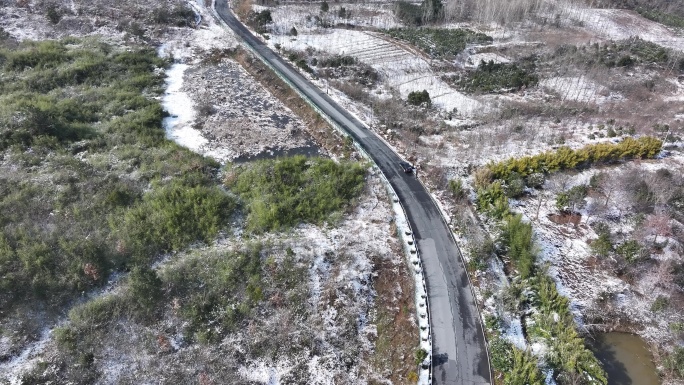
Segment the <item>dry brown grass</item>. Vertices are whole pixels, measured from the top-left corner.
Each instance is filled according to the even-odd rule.
[[[418,348],[419,332],[415,320],[415,308],[413,295],[415,291],[413,279],[406,264],[402,262],[397,263],[391,260],[378,257],[373,262],[378,275],[374,282],[374,286],[377,293],[375,323],[377,327],[377,337],[375,341],[375,350],[373,356],[368,359],[372,370],[381,378],[388,379],[394,384],[412,384],[410,379],[411,373],[417,370],[413,357],[414,351]],[[401,253],[400,249],[394,252]]]

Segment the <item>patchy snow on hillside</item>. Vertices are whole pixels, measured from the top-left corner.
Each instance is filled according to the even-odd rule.
[[[380,73],[387,86],[398,90],[401,97],[405,99],[410,92],[427,90],[434,105],[446,111],[456,111],[460,114],[467,117],[482,113],[485,106],[475,99],[458,92],[442,80],[439,75],[433,72],[428,61],[415,51],[410,51],[377,33],[351,30],[336,29],[322,33],[300,33],[297,37],[272,35],[268,41],[269,46],[273,47],[277,44],[283,48],[302,51],[309,49],[325,52],[332,55],[347,55],[355,57],[360,61],[371,66]]]
[[[542,80],[539,85],[558,94],[562,100],[568,100],[589,103],[601,103],[610,100],[614,101],[624,99],[619,93],[611,92],[605,87],[597,83],[588,77],[583,75],[575,77],[554,77]]]
[[[303,4],[292,4],[284,3],[272,9],[273,27],[275,34],[287,34],[293,26],[300,32],[313,32],[322,30],[326,26],[335,26],[340,24],[350,26],[384,29],[402,27],[402,23],[394,16],[392,3],[350,3],[330,2],[328,12],[321,12],[321,3]],[[262,7],[255,6],[255,9],[267,9]]]
[[[45,350],[46,346],[52,338],[52,334],[50,329],[44,329],[38,340],[23,348],[20,354],[0,363],[0,381],[8,381],[8,385],[16,385],[23,384],[22,378],[22,374],[34,368],[39,361]],[[0,337],[0,353],[5,354],[10,353],[4,349],[12,345],[6,339],[6,337]]]
[[[593,32],[600,38],[615,40],[622,40],[638,36],[640,38],[675,50],[684,51],[684,35],[681,31],[677,31],[666,27],[659,23],[647,19],[632,11],[617,9],[607,9],[579,8],[575,5],[570,5],[576,10],[569,13],[570,18],[581,23],[582,28]]]

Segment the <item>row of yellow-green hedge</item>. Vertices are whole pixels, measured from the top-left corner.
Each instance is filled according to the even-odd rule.
[[[489,164],[488,167],[492,173],[492,179],[507,179],[514,172],[524,177],[534,173],[548,173],[584,167],[598,163],[608,163],[626,159],[643,158],[652,158],[660,152],[662,147],[662,141],[652,137],[642,137],[637,139],[627,138],[618,143],[601,143],[589,145],[577,150],[564,146],[554,151],[549,151],[535,155],[509,159],[501,162]]]

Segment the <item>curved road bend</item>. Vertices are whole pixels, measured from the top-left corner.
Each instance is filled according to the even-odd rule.
[[[429,299],[433,344],[433,384],[460,385],[491,384],[491,375],[483,331],[479,316],[459,250],[441,216],[440,212],[424,187],[411,175],[404,174],[399,166],[400,158],[381,140],[357,120],[301,75],[248,31],[229,10],[225,0],[218,0],[215,7],[218,14],[237,35],[275,68],[341,127],[351,135],[373,159],[393,187],[402,202],[411,224],[423,264]]]

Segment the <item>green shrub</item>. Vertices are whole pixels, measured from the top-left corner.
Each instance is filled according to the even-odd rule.
[[[251,11],[247,19],[247,23],[254,28],[256,32],[263,34],[268,32],[267,26],[273,22],[270,9],[266,9],[258,12]]]
[[[529,69],[524,69],[513,63],[494,63],[493,61],[485,62],[483,61],[476,70],[471,72],[459,81],[459,85],[468,92],[480,92],[485,93],[503,91],[512,91],[519,90],[524,87],[530,87],[538,84],[538,77]]]
[[[492,179],[507,179],[513,171],[524,177],[534,173],[551,173],[566,170],[575,169],[597,163],[608,163],[626,159],[639,158],[652,158],[661,152],[662,142],[654,137],[642,137],[637,139],[626,138],[619,143],[601,143],[589,145],[577,150],[573,150],[568,147],[562,147],[552,152],[545,152],[537,155],[518,158],[512,158],[505,161],[488,165]]]
[[[187,27],[194,26],[195,22],[195,13],[190,6],[183,4],[178,4],[172,8],[165,6],[157,8],[152,12],[152,21],[157,24],[170,25],[178,27]]]
[[[416,350],[414,354],[415,360],[416,365],[421,365],[423,361],[427,358],[428,354],[428,353],[425,349],[421,348]]]
[[[638,241],[634,240],[628,240],[617,246],[616,251],[617,254],[625,258],[628,262],[632,263],[638,260],[642,254],[642,248]]]
[[[511,198],[516,198],[522,196],[524,192],[525,184],[524,180],[519,174],[515,173],[511,173],[506,181],[506,183],[504,186],[505,195]]]
[[[152,314],[157,306],[159,301],[162,297],[162,282],[155,271],[144,266],[138,265],[133,268],[128,278],[128,285],[133,309],[139,314],[143,316],[148,316]]]
[[[511,371],[514,363],[513,358],[513,350],[514,348],[511,343],[502,338],[494,338],[490,340],[490,345],[489,349],[491,357],[491,362],[493,369],[499,372],[504,373]]]
[[[503,383],[506,385],[541,385],[545,384],[545,377],[539,368],[536,360],[529,351],[524,351],[513,347],[512,352],[512,361],[513,363],[510,371],[504,373]]]
[[[684,28],[684,17],[673,12],[665,12],[655,9],[650,9],[642,7],[637,7],[636,10],[639,14],[646,18],[659,23],[663,24],[667,26],[678,28]]]
[[[155,187],[152,191],[144,195],[141,201],[126,212],[122,222],[113,224],[114,229],[122,234],[135,257],[145,260],[154,257],[157,250],[180,250],[196,240],[211,242],[225,223],[235,207],[235,201],[218,187],[189,186],[180,181],[173,180],[170,184]]]
[[[253,231],[279,230],[296,225],[301,222],[320,223],[328,219],[331,214],[342,209],[363,190],[365,169],[362,164],[354,162],[345,162],[337,163],[333,160],[320,158],[307,158],[302,155],[293,157],[255,162],[239,167],[234,167],[227,172],[236,174],[226,186],[237,193],[246,204],[248,215],[247,221],[249,229]]]
[[[394,6],[394,13],[397,18],[406,24],[411,25],[417,26],[423,24],[423,10],[421,6],[410,3],[406,1],[397,1]]]
[[[680,378],[684,378],[684,347],[677,346],[673,348],[673,352],[669,354],[665,360],[665,367],[669,370],[676,376]]]
[[[559,211],[563,211],[567,209],[571,212],[575,212],[579,208],[583,206],[588,192],[586,185],[578,185],[571,188],[567,191],[559,193],[556,199],[556,206]]]
[[[33,301],[36,307],[51,312],[106,283],[112,272],[132,266],[131,254],[146,262],[167,248],[213,237],[216,232],[215,212],[227,195],[216,186],[217,164],[167,141],[161,124],[164,112],[155,96],[160,96],[164,69],[168,61],[158,58],[154,49],[112,47],[94,38],[69,38],[60,41],[24,42],[0,47],[0,67],[0,156],[17,171],[0,177],[0,305],[5,311],[1,321],[24,302]],[[109,298],[74,311],[74,317],[98,324],[137,309],[121,299]],[[186,215],[195,227],[186,230]],[[142,196],[153,180],[152,191]],[[169,238],[154,239],[156,232]],[[144,225],[164,227],[144,230]],[[41,175],[38,180],[27,175]],[[192,234],[176,236],[187,231]]]
[[[306,302],[297,298],[308,289],[300,283],[307,279],[307,266],[297,263],[294,253],[289,253],[278,261],[267,254],[259,244],[248,244],[244,249],[229,251],[197,252],[178,262],[164,267],[160,275],[167,292],[167,298],[180,298],[181,316],[189,323],[188,332],[198,341],[211,342],[244,325],[245,320],[258,315],[257,311],[264,308],[266,299],[276,295],[284,301],[289,302],[288,306],[292,311],[287,322],[294,322],[307,315]]]
[[[456,200],[461,200],[465,198],[466,196],[466,192],[463,186],[462,180],[460,179],[451,179],[453,180],[449,180],[448,186],[453,196]]]
[[[46,11],[46,16],[50,23],[55,24],[59,23],[62,17],[62,11],[55,6],[57,5],[51,4],[47,6]]]
[[[559,47],[551,57],[557,61],[566,63],[570,61],[589,68],[598,64],[611,68],[618,67],[631,67],[635,65],[662,65],[668,63],[672,63],[674,57],[678,57],[675,53],[655,43],[649,42],[636,37],[624,40],[610,42],[602,44],[596,43],[590,46],[579,47],[566,45]]]
[[[492,39],[490,36],[465,29],[418,28],[400,28],[396,29],[390,29],[385,32],[392,37],[408,42],[436,58],[449,58],[457,55],[464,50],[467,44],[482,44],[491,43]]]
[[[68,326],[62,326],[54,329],[53,331],[53,335],[58,346],[63,349],[73,352],[77,349],[78,336],[76,331],[72,328]]]
[[[608,256],[613,249],[613,246],[610,235],[609,233],[601,233],[597,239],[592,241],[591,246],[592,252],[598,256],[604,258]]]
[[[357,60],[354,56],[339,55],[335,55],[330,57],[325,58],[318,61],[318,66],[323,67],[333,67],[352,66],[357,64]]]
[[[650,310],[653,312],[661,312],[665,310],[669,307],[669,298],[661,295],[660,294],[652,304]]]
[[[479,211],[488,213],[494,217],[494,218],[501,219],[509,214],[508,200],[506,196],[503,188],[500,182],[498,180],[484,188],[479,188],[477,195],[476,206]]]
[[[534,271],[534,266],[536,258],[536,253],[534,248],[532,227],[531,224],[523,222],[521,214],[510,216],[507,219],[501,235],[503,242],[507,247],[507,255],[515,265],[523,279],[531,276]]]
[[[104,295],[74,307],[69,312],[69,318],[76,330],[83,328],[94,328],[105,329],[112,323],[116,321],[125,314],[126,306],[122,298],[116,295]]]
[[[652,213],[655,206],[655,195],[646,181],[640,178],[631,188],[631,193],[635,211],[638,213]]]
[[[424,105],[430,108],[431,104],[430,94],[425,90],[421,91],[414,91],[409,93],[407,100],[409,104],[417,106]]]
[[[607,385],[606,374],[598,361],[591,351],[586,348],[584,339],[577,333],[574,319],[569,310],[569,300],[558,293],[555,282],[547,275],[543,273],[535,275],[532,281],[535,294],[534,303],[540,310],[533,318],[534,322],[532,329],[528,331],[531,335],[543,336],[546,340],[551,342],[546,358],[548,363],[560,379],[566,381],[572,378],[582,378],[582,383],[598,385]]]

